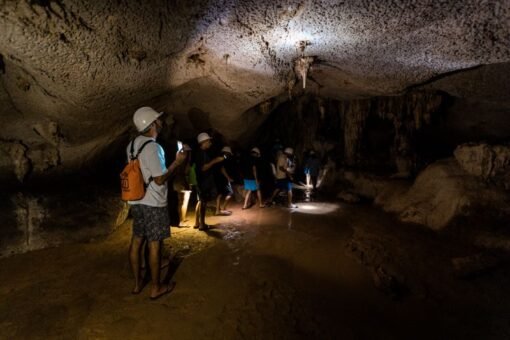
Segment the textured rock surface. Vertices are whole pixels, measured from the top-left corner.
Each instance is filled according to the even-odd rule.
[[[240,138],[248,127],[244,118],[254,108],[274,97],[300,94],[300,77],[294,71],[295,62],[303,55],[313,58],[305,91],[336,99],[399,94],[411,87],[422,86],[446,91],[458,96],[479,96],[489,92],[496,103],[506,98],[508,92],[493,90],[508,82],[510,54],[508,21],[510,5],[507,1],[445,1],[367,1],[347,2],[327,1],[175,1],[110,1],[92,2],[80,0],[52,1],[23,1],[1,0],[0,6],[0,121],[3,127],[0,138],[7,142],[17,141],[23,144],[36,172],[50,169],[80,167],[129,129],[131,112],[139,105],[151,105],[171,112],[175,115],[178,134],[188,135],[209,124],[231,139]],[[489,73],[498,77],[484,77],[485,71],[469,71],[468,77],[481,80],[475,86],[450,73],[492,63]]]
[[[501,145],[475,144],[464,144],[457,147],[454,153],[455,158],[464,171],[472,175],[480,177],[485,180],[491,178],[501,183],[506,189],[510,189],[510,179],[509,175],[510,169],[510,147]]]
[[[509,214],[509,194],[496,186],[484,183],[475,177],[467,175],[458,165],[456,161],[452,159],[442,161],[439,161],[429,166],[417,177],[415,182],[405,194],[387,197],[386,201],[378,200],[385,210],[398,213],[402,221],[422,224],[436,230],[443,229],[459,218],[476,214],[489,214],[496,212]]]
[[[74,242],[85,241],[98,237],[107,235],[127,219],[127,210],[125,205],[119,201],[118,196],[101,189],[90,187],[86,188],[77,188],[64,192],[40,193],[23,193],[19,192],[9,197],[1,196],[0,217],[2,221],[0,243],[0,257]]]
[[[493,222],[499,218],[504,219],[510,217],[510,195],[500,186],[482,181],[477,177],[468,174],[460,167],[455,159],[451,158],[433,163],[420,173],[412,185],[409,181],[393,179],[354,172],[345,172],[344,177],[352,186],[352,191],[366,197],[373,199],[375,204],[381,207],[386,211],[395,213],[401,221],[423,225],[435,230],[441,230],[451,225],[462,218],[472,218],[471,223],[481,223]],[[476,228],[485,226],[475,225]]]

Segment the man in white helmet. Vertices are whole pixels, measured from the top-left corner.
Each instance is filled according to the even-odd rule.
[[[164,286],[160,284],[161,242],[170,236],[170,221],[167,206],[167,180],[174,172],[177,167],[184,162],[186,156],[182,153],[177,153],[175,161],[167,168],[165,161],[165,154],[163,148],[155,141],[164,126],[160,118],[162,114],[149,107],[142,107],[134,113],[133,120],[139,134],[134,140],[130,142],[127,148],[128,159],[136,154],[140,163],[140,167],[146,186],[145,196],[141,200],[127,202],[131,205],[131,213],[133,217],[133,233],[130,246],[129,255],[130,262],[135,281],[135,286],[132,293],[137,295],[142,289],[142,279],[140,275],[140,255],[142,244],[146,239],[149,249],[149,264],[151,273],[152,285],[150,295],[151,299],[155,299],[173,290],[174,283]]]
[[[277,194],[281,191],[287,191],[288,207],[291,208],[297,208],[297,206],[292,203],[292,184],[294,169],[294,165],[292,161],[293,153],[293,149],[289,147],[286,147],[283,152],[278,155],[277,161],[275,178],[276,176],[276,188],[273,193],[271,197],[269,202],[273,202]]]
[[[198,134],[197,141],[199,145],[199,149],[195,156],[195,160],[197,180],[197,186],[199,198],[199,211],[197,212],[198,222],[197,226],[199,230],[205,231],[209,229],[209,227],[205,222],[205,218],[207,206],[207,202],[217,198],[217,191],[214,173],[214,166],[226,160],[223,156],[213,157],[210,155],[209,150],[212,145],[212,139],[206,132]]]

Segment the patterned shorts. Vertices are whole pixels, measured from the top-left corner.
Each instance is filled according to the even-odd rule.
[[[145,238],[149,241],[160,241],[170,237],[170,220],[167,207],[153,207],[141,204],[131,205],[131,213],[133,217],[133,234],[141,238]]]

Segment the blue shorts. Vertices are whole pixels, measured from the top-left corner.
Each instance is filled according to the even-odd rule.
[[[277,189],[288,191],[292,191],[292,182],[287,179],[277,179],[276,181],[276,185]]]
[[[244,189],[250,191],[254,191],[258,190],[258,186],[255,180],[249,179],[244,179]]]

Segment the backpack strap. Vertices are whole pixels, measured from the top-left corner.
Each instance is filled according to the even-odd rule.
[[[149,140],[143,143],[139,149],[135,157],[134,154],[134,142],[136,138],[131,142],[130,153],[130,159],[133,160],[137,159],[147,144],[155,142],[154,140]],[[147,185],[148,186],[153,179],[152,175],[151,177],[149,177]]]
[[[144,142],[139,149],[135,157],[134,146],[134,142],[136,139],[136,138],[131,141],[130,148],[129,156],[130,160],[134,160],[138,158],[141,153],[146,145],[156,141],[151,140]]]
[[[155,142],[156,141],[150,140],[145,142],[144,142],[139,149],[135,158],[138,158],[139,154],[140,155],[144,148],[147,144]]]

